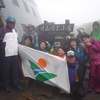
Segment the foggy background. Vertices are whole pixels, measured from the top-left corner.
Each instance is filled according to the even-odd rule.
[[[93,21],[99,21],[100,19],[100,12],[99,8],[100,4],[100,0],[33,0],[36,2],[38,10],[39,10],[40,15],[42,19],[42,21],[47,20],[49,22],[55,22],[56,24],[60,24],[65,23],[66,18],[67,19],[71,21],[70,22],[75,24],[75,26],[74,30],[75,32],[78,27],[83,27],[88,34],[92,29],[92,25]]]

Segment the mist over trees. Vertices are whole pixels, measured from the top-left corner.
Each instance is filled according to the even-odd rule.
[[[76,36],[78,32],[77,31],[78,28],[84,28],[84,31],[88,34],[90,34],[93,29],[92,30],[92,25],[94,21],[92,22],[91,22],[77,26],[74,27],[74,31],[73,31],[75,35]],[[100,20],[97,21],[100,23]]]

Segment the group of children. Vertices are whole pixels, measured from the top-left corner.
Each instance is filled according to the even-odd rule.
[[[85,96],[86,93],[85,93],[83,85],[83,82],[86,69],[86,63],[89,59],[90,63],[90,72],[89,76],[88,91],[91,92],[95,90],[96,93],[100,93],[100,41],[97,40],[91,37],[87,34],[83,34],[81,37],[82,42],[80,43],[77,38],[70,38],[69,41],[69,49],[68,47],[66,51],[66,48],[62,47],[61,44],[53,44],[55,45],[51,48],[50,44],[46,41],[42,41],[40,42],[38,47],[35,47],[35,45],[33,45],[33,48],[38,50],[52,54],[58,56],[62,58],[65,58],[66,56],[66,61],[68,66],[69,76],[70,83],[71,87],[71,94],[74,94],[80,96]],[[29,36],[28,38],[27,36],[26,40],[24,40],[24,43],[23,45],[27,45],[25,43],[26,43],[25,41],[27,41],[27,38],[29,39]],[[30,44],[26,46],[30,46],[31,42],[31,40],[30,39]]]
[[[89,60],[90,62],[90,70],[88,87],[88,91],[91,92],[95,90],[96,93],[100,93],[100,41],[95,39],[95,38],[90,37],[88,34],[85,33],[80,36],[81,43],[79,40],[79,38],[70,38],[67,45],[69,45],[67,49],[66,48],[61,46],[62,45],[58,43],[57,45],[55,42],[52,48],[50,44],[48,41],[42,41],[34,43],[33,41],[33,37],[30,35],[25,35],[20,44],[36,49],[41,51],[55,55],[62,58],[62,59],[66,57],[66,62],[68,66],[68,70],[70,83],[71,87],[71,94],[74,94],[80,96],[85,96],[85,94],[83,86],[83,82],[86,69],[86,61]],[[14,88],[16,88],[18,90],[23,90],[23,89],[20,84],[19,80],[18,65],[18,49],[17,32],[14,28],[15,24],[15,19],[11,16],[7,18],[7,20],[6,33],[4,28],[2,28],[0,30],[0,41],[2,41],[2,46],[4,50],[1,51],[5,51],[4,52],[3,59],[3,65],[1,68],[1,78],[3,87],[6,92],[11,92],[10,85],[10,74],[12,77],[12,81]],[[0,51],[1,49],[1,47],[0,46]],[[36,40],[38,39],[37,37]],[[6,48],[9,47],[8,49]],[[35,35],[36,37],[36,34]],[[14,48],[15,47],[17,48]]]

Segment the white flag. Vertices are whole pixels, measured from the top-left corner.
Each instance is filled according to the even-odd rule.
[[[21,57],[22,61],[22,66],[23,72],[25,77],[29,77],[33,79],[37,80],[50,85],[57,87],[63,90],[67,93],[70,93],[70,86],[68,73],[68,69],[67,65],[66,60],[56,56],[52,55],[48,53],[42,52],[28,47],[21,45],[19,45],[19,53]]]

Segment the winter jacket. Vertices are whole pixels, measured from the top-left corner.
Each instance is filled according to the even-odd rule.
[[[90,35],[94,38],[98,40],[100,40],[100,28],[97,30],[95,30],[90,33]]]
[[[81,62],[82,61],[86,61],[88,57],[87,56],[84,51],[83,47],[80,45],[78,45],[76,50],[72,49],[74,52],[77,59],[77,60]]]
[[[92,65],[100,65],[100,41],[97,40],[93,38],[91,38],[91,44],[93,45],[89,46],[86,46],[84,50],[85,50],[85,52],[89,55],[91,62]]]
[[[6,57],[11,56],[18,55],[18,39],[17,41],[18,37],[18,33],[14,30],[16,29],[12,29],[7,26],[6,27],[6,31],[7,31],[5,34],[4,29],[5,28],[1,28],[0,31],[0,40],[2,40],[2,47],[4,54]]]
[[[71,91],[74,92],[78,90],[81,86],[83,81],[84,76],[84,72],[83,69],[78,62],[72,63],[67,62],[68,66],[69,78],[71,86]],[[74,77],[74,75],[77,70],[77,73],[79,80],[78,82],[75,82]]]
[[[38,50],[42,51],[43,52],[48,52],[48,50],[47,49],[43,49],[43,50],[39,48]]]

